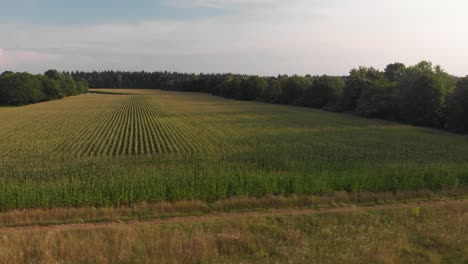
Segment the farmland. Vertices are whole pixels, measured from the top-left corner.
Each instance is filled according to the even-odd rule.
[[[354,192],[398,192],[428,190],[434,191],[464,189],[468,183],[468,137],[432,129],[415,127],[304,108],[229,100],[203,94],[168,92],[156,90],[109,90],[99,89],[100,93],[68,97],[62,100],[20,107],[0,108],[0,151],[0,210],[31,208],[131,205],[142,201],[215,200],[244,196],[324,194],[337,191]]]

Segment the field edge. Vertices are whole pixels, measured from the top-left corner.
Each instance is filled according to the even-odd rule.
[[[312,195],[268,196],[258,198],[246,197],[238,197],[211,202],[196,200],[189,201],[157,202],[142,202],[136,205],[125,207],[91,207],[69,208],[42,208],[6,211],[0,213],[0,231],[9,229],[22,228],[76,225],[97,225],[162,221],[169,221],[180,218],[194,218],[220,215],[253,214],[267,214],[284,211],[310,212],[345,211],[360,208],[376,209],[403,206],[415,206],[423,204],[430,204],[454,202],[461,201],[466,203],[468,199],[468,190],[455,191],[451,191],[435,193],[426,191],[391,193],[354,193],[338,192],[317,196]]]

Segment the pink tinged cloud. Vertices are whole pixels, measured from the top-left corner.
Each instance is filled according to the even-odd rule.
[[[22,51],[18,52],[18,57],[23,60],[27,62],[28,61],[35,62],[39,62],[52,60],[60,57],[60,56],[55,54],[41,53],[33,51]]]
[[[43,53],[34,51],[26,50],[18,50],[8,51],[4,49],[0,48],[0,70],[13,70],[17,69],[26,68],[33,65],[47,65],[51,63],[56,62],[63,56],[56,54]]]
[[[0,48],[0,67],[14,67],[13,59],[11,57],[4,49]]]

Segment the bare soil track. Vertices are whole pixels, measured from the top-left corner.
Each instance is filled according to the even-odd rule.
[[[258,217],[292,215],[321,214],[344,213],[361,212],[377,210],[402,209],[407,209],[419,207],[445,205],[468,205],[468,199],[461,199],[457,200],[451,200],[401,203],[397,204],[377,205],[364,206],[360,205],[354,205],[347,207],[316,209],[309,208],[299,209],[288,209],[261,211],[254,211],[223,213],[213,213],[201,215],[163,218],[159,218],[142,221],[135,220],[126,222],[118,221],[81,223],[44,225],[35,225],[11,227],[1,227],[0,232],[13,231],[28,231],[51,230],[84,229],[122,225],[149,224],[163,224],[186,223],[204,222],[213,220],[232,219],[247,217]]]

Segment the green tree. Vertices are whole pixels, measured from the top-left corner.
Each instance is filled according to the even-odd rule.
[[[398,63],[396,63],[388,64],[385,69],[384,72],[384,74],[385,78],[391,82],[393,82],[397,81],[405,74],[406,68],[405,64],[396,62]]]
[[[361,93],[361,95],[358,101],[356,110],[357,114],[365,117],[386,119],[389,120],[393,120],[397,119],[398,112],[395,105],[394,94],[394,85],[386,80],[381,80],[375,82]]]
[[[312,85],[312,80],[306,77],[292,76],[293,77],[285,78],[281,86],[282,88],[282,92],[280,98],[280,103],[285,104],[289,104],[298,105],[302,104],[305,89]]]
[[[345,83],[343,79],[338,77],[333,77],[324,75],[316,78],[311,86],[307,88],[304,94],[303,105],[308,107],[321,108],[333,109],[341,97],[342,96]]]
[[[15,73],[13,74],[7,74],[0,76],[0,104],[13,105],[22,105],[34,103],[42,101],[47,98],[43,92],[41,82],[38,77],[28,73]]]
[[[468,133],[468,76],[467,76],[458,81],[455,91],[449,96],[448,103],[448,110],[447,127],[450,131],[464,133]]]
[[[404,88],[402,96],[402,101],[400,105],[401,117],[407,122],[416,125],[440,127],[443,116],[443,95],[440,83],[439,84],[433,75],[423,75],[410,84],[412,85]]]
[[[59,81],[54,80],[44,75],[41,79],[43,91],[48,100],[59,99],[64,97],[64,95],[60,88]]]
[[[270,80],[267,86],[264,90],[262,94],[262,99],[267,102],[274,103],[279,103],[281,94],[281,86],[280,82],[276,79],[271,79],[273,80]]]
[[[76,86],[77,88],[77,92],[80,93],[86,93],[88,90],[88,82],[83,78],[78,77],[76,78],[75,79]],[[124,86],[127,87],[132,87],[130,86]]]
[[[267,86],[267,81],[263,78],[256,76],[254,76],[247,79],[243,80],[242,84],[242,100],[255,100],[262,95]]]
[[[59,83],[60,85],[61,92],[66,96],[71,96],[79,94],[76,84],[73,78],[69,75],[62,75],[62,77]]]
[[[62,78],[62,74],[57,71],[58,70],[51,69],[49,70],[48,70],[43,74],[46,76],[50,79],[53,80],[61,80]]]
[[[401,119],[406,122],[411,124],[425,126],[442,127],[445,122],[447,109],[446,100],[449,91],[453,90],[451,78],[439,67],[433,68],[431,62],[423,61],[418,64],[407,69],[404,76],[400,80],[398,89],[397,100],[399,110]]]
[[[0,75],[0,76],[10,74],[14,73],[11,71],[5,71],[1,74]]]
[[[357,103],[360,97],[362,92],[372,86],[374,82],[384,79],[383,73],[373,68],[360,67],[357,69],[350,70],[350,74],[347,80],[344,88],[342,100],[341,105],[341,110],[346,111],[356,111]]]

